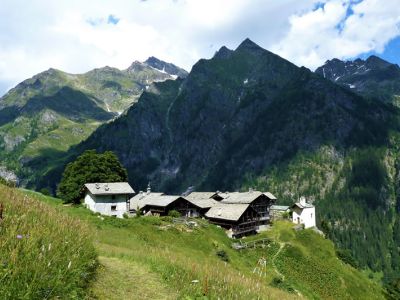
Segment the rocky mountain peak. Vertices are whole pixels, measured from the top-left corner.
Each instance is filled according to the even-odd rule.
[[[368,59],[365,60],[358,58],[352,61],[342,61],[338,59],[329,60],[322,66],[316,69],[315,73],[316,73],[334,82],[351,89],[356,92],[364,96],[371,96],[376,97],[384,101],[391,101],[395,95],[400,94],[400,69],[398,65],[390,63],[372,54]]]
[[[250,49],[248,50],[260,49],[265,50],[262,48],[254,42],[248,38],[246,38],[237,48],[236,50],[243,49]]]
[[[215,53],[214,58],[218,58],[222,59],[229,58],[233,52],[233,51],[229,49],[225,46],[223,46]]]
[[[188,75],[187,71],[174,65],[174,64],[163,61],[153,56],[151,56],[143,63],[161,72],[166,73],[174,77],[179,77],[184,78]]]
[[[365,62],[368,67],[371,68],[385,68],[390,66],[394,64],[392,64],[374,55],[371,55]]]

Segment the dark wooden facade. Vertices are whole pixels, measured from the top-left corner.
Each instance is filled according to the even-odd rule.
[[[260,217],[259,221],[259,225],[265,225],[269,223],[270,221],[270,208],[271,206],[274,202],[270,199],[264,195],[261,195],[255,199],[250,205],[259,215]]]
[[[237,221],[215,218],[208,218],[211,223],[218,225],[224,228],[232,231],[232,237],[238,238],[247,235],[253,234],[257,232],[260,221],[260,216],[250,205]]]
[[[179,212],[183,217],[196,217],[200,216],[200,208],[185,199],[181,197],[180,197],[176,199],[176,200],[165,206],[159,206],[148,204],[147,205],[143,207],[142,211],[146,213],[150,211],[153,214],[163,216],[167,216],[170,211],[175,210]]]

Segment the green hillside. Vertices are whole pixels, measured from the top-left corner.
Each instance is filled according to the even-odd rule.
[[[175,72],[184,77],[187,72],[171,64],[168,64],[173,75],[152,66],[155,59],[158,67],[162,67],[165,62],[154,58],[148,62],[143,63],[135,61],[126,71],[108,67],[96,69],[83,74],[71,74],[58,70],[50,69],[22,82],[12,89],[0,99],[0,148],[1,166],[17,174],[21,181],[22,185],[28,185],[51,165],[43,166],[42,162],[37,166],[36,161],[54,162],[67,151],[70,146],[75,145],[87,138],[98,126],[111,120],[121,114],[131,105],[136,102],[143,91],[149,88],[152,83],[176,78]]]
[[[279,299],[296,299],[302,297],[309,299],[383,299],[381,287],[367,278],[364,274],[339,260],[336,256],[332,242],[310,230],[295,232],[290,222],[277,222],[271,231],[241,241],[246,242],[261,238],[269,239],[264,246],[251,247],[243,250],[234,250],[231,246],[233,241],[226,236],[223,230],[200,219],[196,220],[198,226],[194,227],[173,223],[170,218],[144,217],[132,219],[118,219],[96,215],[81,207],[63,206],[60,200],[24,190],[15,194],[28,194],[30,201],[35,201],[43,206],[88,225],[93,232],[94,242],[101,265],[87,292],[90,296],[100,299]],[[261,257],[265,257],[267,262],[265,272],[260,276],[252,272]],[[1,192],[3,197],[11,190],[2,188]]]

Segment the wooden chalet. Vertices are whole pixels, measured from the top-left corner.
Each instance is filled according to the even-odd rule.
[[[139,209],[145,215],[151,214],[152,215],[166,216],[171,210],[175,210],[179,212],[181,216],[190,217],[196,217],[200,216],[200,207],[192,203],[184,198],[180,196],[166,195],[162,193],[145,192],[141,192],[135,196],[130,199],[130,211],[133,215]]]
[[[253,234],[257,232],[260,219],[260,216],[254,208],[249,204],[227,204],[219,203],[219,204],[210,208],[205,215],[208,220],[212,223],[220,226],[228,230],[228,236],[237,238],[246,235]]]
[[[223,200],[221,200],[221,203],[228,204],[247,204],[255,210],[259,215],[259,225],[262,226],[267,225],[270,221],[270,208],[272,204],[274,204],[277,198],[269,192],[263,193],[264,192],[254,191],[250,190],[249,192],[243,192],[223,193]]]

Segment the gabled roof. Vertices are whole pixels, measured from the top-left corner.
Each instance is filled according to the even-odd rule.
[[[266,192],[262,193],[270,199],[273,200],[277,200],[277,199],[272,193],[268,192]]]
[[[224,203],[229,204],[250,204],[260,196],[264,194],[258,191],[252,191],[250,192],[239,192],[225,193],[223,197],[225,198],[220,202]]]
[[[287,206],[273,205],[270,207],[270,210],[285,211],[289,209],[291,207]]]
[[[134,209],[138,207],[141,209],[146,206],[150,206],[165,207],[169,205],[180,198],[186,200],[186,199],[180,196],[174,195],[166,195],[162,193],[152,193],[154,192],[148,193],[144,192],[144,193],[136,195],[130,199],[130,207]]]
[[[310,208],[314,208],[314,205],[307,203],[303,203],[298,202],[294,203],[291,207],[292,208],[296,206],[300,208],[301,209]]]
[[[216,219],[235,221],[239,220],[245,211],[249,208],[249,204],[223,204],[219,203],[219,205],[210,208],[206,214],[204,215],[209,218]]]
[[[209,208],[219,204],[220,203],[212,198],[212,197],[216,195],[216,193],[210,192],[192,192],[192,193],[184,197],[186,199],[193,204],[201,208]]]
[[[96,195],[108,195],[127,194],[133,194],[135,193],[131,186],[126,182],[114,182],[112,183],[88,183],[84,185],[91,194]]]

